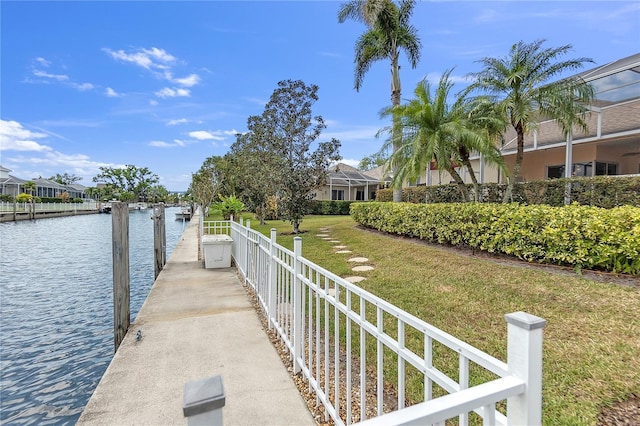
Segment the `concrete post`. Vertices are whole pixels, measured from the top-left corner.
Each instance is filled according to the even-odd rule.
[[[166,263],[166,241],[165,218],[165,210],[163,204],[158,204],[153,207],[154,235],[154,279],[158,279],[157,278]]]
[[[543,341],[543,330],[546,325],[546,320],[524,312],[516,312],[505,315],[505,319],[508,323],[507,350],[507,361],[509,372],[513,375],[525,381],[526,385],[524,393],[507,399],[507,417],[509,425],[522,425],[533,426],[542,424],[542,363]]]
[[[188,426],[219,426],[223,425],[222,410],[225,404],[225,398],[222,377],[220,375],[189,382],[184,386],[183,403],[183,415],[188,418]]]
[[[293,324],[293,352],[294,357],[293,362],[293,366],[294,374],[298,374],[301,370],[298,359],[302,357],[303,344],[302,337],[303,326],[302,319],[303,302],[302,301],[302,288],[299,276],[301,273],[301,264],[298,259],[302,256],[302,239],[299,237],[294,237],[294,264],[293,297],[293,309],[294,313]]]
[[[276,316],[277,299],[277,277],[276,275],[277,263],[275,259],[275,251],[274,246],[276,243],[276,228],[271,228],[270,232],[269,255],[269,271],[268,294],[268,313],[267,311],[268,328],[271,330],[273,326],[271,319]]]

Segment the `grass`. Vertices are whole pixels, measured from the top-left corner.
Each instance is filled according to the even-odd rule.
[[[545,425],[596,425],[601,409],[633,396],[640,396],[640,291],[609,283],[594,282],[576,275],[560,275],[552,271],[501,263],[482,257],[470,256],[404,239],[396,238],[359,229],[349,216],[310,216],[302,223],[303,256],[341,276],[354,275],[347,260],[350,256],[365,256],[376,269],[362,274],[368,278],[358,285],[423,320],[506,362],[506,313],[524,311],[547,319],[544,341],[543,393],[543,417]],[[270,228],[277,228],[279,244],[292,248],[293,237],[290,224],[280,221],[269,221],[264,227],[252,220],[251,227],[268,235]],[[336,254],[328,242],[317,237],[320,228],[329,227],[329,234],[353,251],[349,254]],[[420,395],[421,389],[408,389],[410,397]]]

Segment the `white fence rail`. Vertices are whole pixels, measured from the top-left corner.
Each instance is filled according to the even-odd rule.
[[[302,239],[295,237],[293,252],[276,243],[276,233],[272,228],[270,239],[241,222],[230,222],[230,232],[233,239],[232,256],[238,270],[253,289],[268,320],[270,329],[274,329],[290,353],[295,373],[302,374],[316,398],[316,403],[324,406],[325,416],[331,417],[339,425],[361,422],[367,425],[428,424],[444,424],[445,420],[457,417],[459,425],[467,425],[471,416],[480,416],[484,425],[505,424],[541,425],[542,359],[543,319],[523,312],[512,313],[505,316],[507,324],[507,364],[433,326],[311,262],[302,256]],[[407,395],[407,384],[421,382],[422,395]],[[225,222],[204,222],[203,227],[210,230],[226,230]],[[457,367],[454,372],[443,359],[457,357]],[[406,408],[406,400],[425,401]],[[372,389],[374,394],[372,407],[367,407]]]
[[[30,212],[32,207],[34,208],[36,212],[45,211],[66,211],[89,210],[97,210],[98,206],[96,202],[86,202],[82,203],[16,203],[16,211],[21,212]],[[12,212],[14,208],[14,202],[0,202],[0,212]]]

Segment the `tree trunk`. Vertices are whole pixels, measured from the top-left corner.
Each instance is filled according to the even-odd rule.
[[[503,198],[503,203],[505,203],[513,201],[512,192],[513,194],[513,188],[516,181],[520,174],[520,171],[523,159],[524,143],[524,129],[521,123],[514,126],[517,134],[517,148],[516,161],[514,166],[512,175],[508,182],[507,189]]]
[[[398,59],[399,53],[396,47],[391,56],[391,98],[392,106],[400,105],[401,95],[401,87],[399,75],[399,70]],[[394,112],[393,116],[392,131],[393,149],[394,153],[401,147],[402,139],[402,129],[399,117],[398,118]],[[402,182],[400,182],[398,186],[394,185],[393,192],[393,202],[402,202]],[[394,177],[397,176],[398,165],[394,165],[393,172]]]
[[[461,177],[458,173],[453,167],[446,171],[452,176],[457,184],[462,196],[463,202],[467,202],[469,199],[468,193],[465,185],[464,182]]]
[[[480,202],[482,198],[480,192],[480,190],[477,179],[469,158],[469,154],[465,148],[460,148],[459,153],[462,159],[462,162],[466,167],[469,173],[470,179],[472,180],[474,187],[474,202]]]

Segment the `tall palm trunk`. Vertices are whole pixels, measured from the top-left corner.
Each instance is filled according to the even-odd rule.
[[[513,188],[515,183],[517,179],[520,175],[520,171],[523,159],[524,145],[524,129],[521,123],[518,123],[514,125],[517,135],[517,146],[516,161],[514,166],[512,175],[509,180],[503,199],[503,203],[506,203],[512,201],[513,197],[512,198]]]
[[[395,47],[391,60],[391,101],[393,107],[400,105],[401,93],[401,89],[398,60],[399,53]],[[394,114],[393,117],[392,129],[393,151],[396,152],[402,146],[402,128],[400,118]],[[393,202],[402,202],[402,181],[398,185],[393,187]],[[398,171],[399,165],[393,165],[393,175],[396,176]]]

